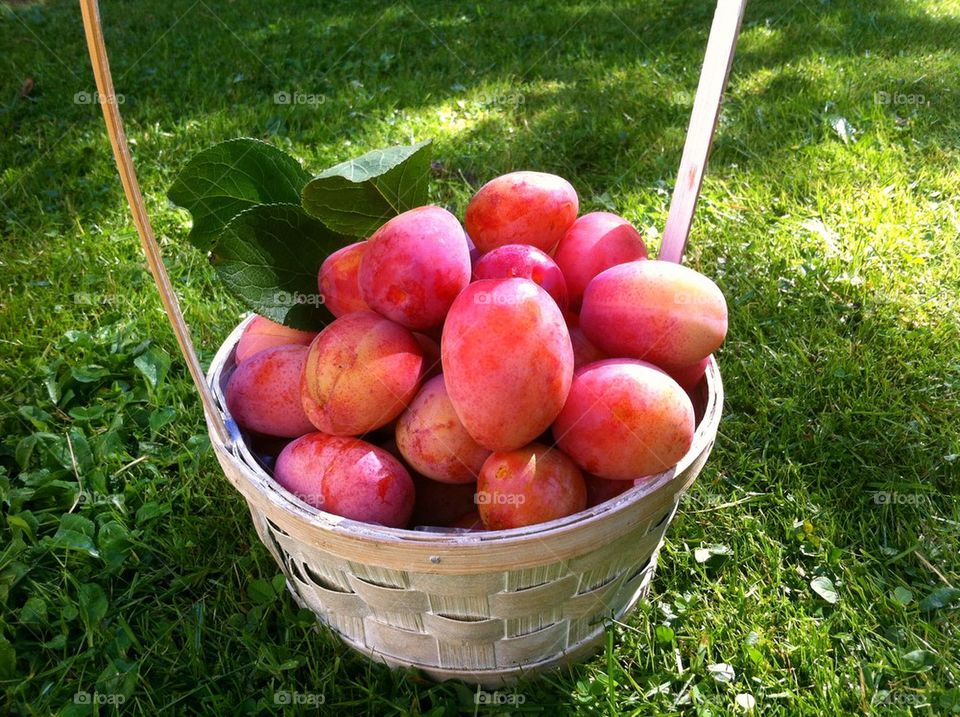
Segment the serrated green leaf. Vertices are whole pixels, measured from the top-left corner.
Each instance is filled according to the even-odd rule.
[[[933,611],[941,609],[949,605],[960,597],[960,589],[949,587],[944,587],[935,590],[920,601],[919,606],[922,611]]]
[[[403,212],[426,203],[430,164],[429,140],[417,144],[376,150],[328,169],[309,182],[302,190],[302,203],[305,210],[335,231],[352,236],[368,236],[389,219]]]
[[[293,157],[267,143],[251,138],[241,138],[220,143],[195,155],[182,170],[168,192],[168,197],[176,204],[189,210],[193,218],[193,225],[188,239],[196,247],[205,251],[214,248],[223,229],[241,212],[259,204],[286,203],[299,204],[301,191],[311,177]]]
[[[0,679],[12,679],[15,675],[16,651],[13,645],[5,639],[0,638]]]
[[[323,304],[323,297],[318,293],[317,276],[322,261],[333,252],[351,242],[348,238],[331,231],[315,218],[309,216],[300,206],[288,204],[274,204],[255,207],[238,215],[223,232],[215,253],[214,266],[228,290],[248,308],[277,322],[302,330],[318,330],[334,318]]]
[[[249,585],[247,591],[248,596],[253,603],[257,605],[267,604],[274,601],[277,597],[278,593],[272,582],[262,579],[254,579]]]
[[[45,625],[47,621],[47,606],[41,597],[29,597],[20,609],[19,614],[21,621],[26,624]]]

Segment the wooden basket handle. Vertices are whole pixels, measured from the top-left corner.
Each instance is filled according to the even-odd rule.
[[[685,249],[702,183],[703,176],[719,116],[723,94],[728,78],[747,0],[718,0],[705,54],[704,61],[691,115],[680,165],[658,259],[680,263]]]
[[[104,41],[97,0],[80,0],[86,37],[99,97],[120,177],[152,276],[158,288],[164,308],[201,399],[209,427],[222,446],[230,446],[229,432],[222,418],[205,378],[175,293],[162,260],[162,256],[153,231],[140,189],[123,126],[115,93]]]
[[[223,446],[231,445],[230,432],[224,422],[206,381],[163,261],[145,206],[130,153],[115,93],[104,40],[97,0],[80,0],[84,26],[99,97],[121,180],[151,273],[158,288],[164,308],[201,400],[211,430]],[[678,175],[665,228],[659,258],[679,263],[682,259],[714,133],[743,15],[747,0],[718,0],[708,42]]]

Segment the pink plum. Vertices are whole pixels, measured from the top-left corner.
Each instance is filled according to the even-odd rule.
[[[535,247],[521,244],[510,244],[495,248],[480,258],[474,265],[473,276],[474,280],[517,277],[530,279],[547,291],[562,311],[566,311],[568,302],[566,283],[562,272],[551,257]]]
[[[299,438],[288,445],[277,458],[274,477],[281,486],[316,508],[350,519],[392,527],[404,527],[408,524],[415,502],[414,483],[405,468],[388,452],[359,439],[333,436],[319,432],[312,432]]]
[[[307,416],[316,428],[326,433],[343,436],[363,434],[386,425],[401,413],[417,392],[423,369],[423,354],[420,345],[409,330],[373,312],[358,311],[337,319],[323,329],[310,346],[301,384],[302,403]]]
[[[281,345],[259,351],[238,366],[229,378],[225,392],[227,407],[234,420],[242,427],[268,436],[294,438],[313,430],[313,426],[304,411],[300,399],[300,382],[308,351],[308,347],[296,345]]]
[[[420,330],[440,326],[455,297],[469,283],[471,268],[469,250],[463,229],[458,221],[450,212],[435,206],[424,206],[404,212],[385,223],[370,238],[360,264],[359,281],[362,297],[372,309],[410,329]]]
[[[647,252],[642,236],[626,219],[607,212],[592,212],[579,217],[563,236],[554,254],[554,259],[562,271],[566,280],[571,308],[579,312],[585,287],[598,273],[615,265],[647,258]]]
[[[441,342],[442,365],[448,396],[462,424],[477,443],[490,450],[510,450],[522,447],[541,434],[554,420],[566,399],[573,373],[573,351],[568,330],[558,307],[546,291],[527,278],[481,280],[470,284],[455,300],[445,324]]]
[[[368,246],[367,242],[361,241],[342,248],[327,257],[321,265],[318,276],[318,286],[320,294],[324,297],[324,304],[335,317],[340,317],[355,311],[366,310],[370,308],[361,296],[358,277],[361,260]]]
[[[646,362],[628,359],[607,359],[579,368],[575,374],[568,398],[552,428],[556,443],[586,472],[611,480],[630,480],[662,472],[674,465],[686,454],[692,444],[695,426],[693,406],[684,390],[662,370]]]
[[[579,207],[576,191],[564,178],[551,174],[528,171],[519,171],[500,176],[490,181],[478,190],[469,203],[465,215],[466,229],[480,251],[486,253],[497,247],[509,244],[527,244],[549,253],[576,219]]]
[[[253,318],[243,331],[235,351],[235,362],[239,364],[258,352],[268,348],[285,345],[309,345],[315,336],[315,332],[302,331],[288,327],[258,315]]]
[[[608,355],[642,359],[664,368],[686,366],[697,363],[719,348],[725,338],[727,327],[727,307],[722,292],[709,278],[689,268],[669,262],[648,260],[629,262],[612,267],[598,274],[587,287],[580,316],[580,324],[587,338]]]

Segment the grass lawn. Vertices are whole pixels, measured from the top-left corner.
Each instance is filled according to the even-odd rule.
[[[960,714],[960,589],[960,355],[960,3],[955,0],[754,0],[749,7],[686,262],[718,281],[732,311],[729,339],[719,355],[728,398],[716,448],[669,531],[652,594],[625,623],[610,626],[606,650],[582,665],[517,687],[511,710],[532,714],[740,715],[749,703],[762,715]],[[76,2],[0,2],[0,347],[0,714],[296,714],[486,714],[469,688],[396,673],[357,657],[290,600],[237,492],[226,482],[209,447],[202,412],[143,261],[97,106]],[[562,174],[578,188],[583,210],[609,209],[632,220],[656,246],[665,217],[712,13],[710,2],[319,2],[103,2],[107,42],[140,177],[177,291],[205,364],[243,312],[217,282],[203,256],[183,242],[189,214],[168,204],[164,193],[188,156],[235,135],[260,137],[294,154],[315,171],[375,147],[433,138],[437,163],[431,199],[459,214],[480,182],[523,167]],[[730,549],[701,563],[695,549],[713,545]]]

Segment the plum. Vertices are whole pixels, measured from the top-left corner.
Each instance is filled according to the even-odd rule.
[[[522,447],[544,432],[556,417],[566,399],[573,373],[573,351],[568,330],[558,307],[546,291],[527,278],[479,280],[469,285],[455,300],[445,324],[441,341],[441,356],[446,389],[457,415],[471,437],[480,445],[491,450],[509,450]]]
[[[585,474],[584,477],[586,485],[587,495],[587,503],[588,507],[594,507],[620,495],[631,488],[636,484],[625,480],[610,480],[602,478],[589,474]]]
[[[367,241],[368,246],[360,262],[359,281],[362,297],[373,310],[410,329],[421,330],[439,326],[456,296],[469,283],[471,270],[470,253],[463,229],[458,221],[450,212],[435,206],[424,206],[404,212],[385,223]]]
[[[559,243],[554,254],[555,261],[563,273],[566,280],[571,310],[580,311],[584,289],[598,273],[615,265],[647,258],[647,251],[642,235],[625,219],[609,212],[592,212],[579,217],[567,231]]]
[[[711,355],[708,356],[695,363],[686,366],[676,367],[665,367],[664,369],[683,389],[689,393],[698,385],[703,378],[710,361]]]
[[[355,311],[366,310],[370,308],[361,296],[358,277],[361,260],[367,248],[367,242],[361,241],[342,248],[327,257],[321,265],[318,275],[318,286],[320,294],[324,297],[324,304],[335,317],[340,317]]]
[[[338,318],[321,331],[309,348],[301,385],[301,394],[304,411],[314,426],[325,433],[342,436],[360,435],[387,425],[401,413],[417,392],[423,369],[423,353],[419,343],[409,330],[373,312],[360,310]]]
[[[474,280],[517,277],[530,279],[546,290],[555,301],[560,309],[565,312],[568,304],[566,283],[562,272],[551,257],[542,251],[532,246],[521,244],[510,244],[495,248],[483,256],[474,264],[473,275]]]
[[[465,215],[466,230],[480,251],[486,253],[500,246],[511,244],[527,244],[549,253],[576,219],[579,203],[576,191],[565,179],[552,174],[528,171],[519,171],[500,176],[488,182],[478,190],[468,204]]]
[[[574,366],[575,370],[579,367],[608,357],[605,353],[601,351],[587,339],[581,328],[577,326],[569,328],[570,336],[574,353]]]
[[[460,484],[442,483],[420,475],[411,473],[417,494],[410,524],[417,526],[429,526],[450,527],[469,514],[475,511],[474,496],[476,488],[476,482]]]
[[[582,367],[575,373],[568,398],[553,427],[555,441],[584,471],[605,479],[626,481],[662,472],[674,465],[686,454],[692,444],[695,427],[693,405],[684,390],[663,371],[650,363],[629,359],[606,359]]]
[[[485,527],[491,530],[507,529],[531,525],[556,519],[584,510],[587,504],[587,489],[581,472],[571,459],[558,450],[536,442],[519,449],[493,452],[484,463],[478,478],[476,500],[480,516]]]
[[[663,368],[688,366],[700,361],[715,351],[723,343],[727,328],[727,307],[722,292],[709,278],[689,268],[669,262],[648,260],[624,263],[607,269],[596,276],[586,288],[580,318],[580,325],[588,339],[608,355],[646,360]]]
[[[235,362],[239,364],[258,352],[265,349],[285,345],[301,345],[306,346],[311,343],[317,333],[297,330],[283,325],[258,315],[251,320],[242,333],[235,350]]]
[[[480,468],[490,451],[477,444],[461,423],[448,395],[442,374],[427,381],[399,419],[396,431],[397,446],[404,457],[413,468],[428,478],[447,483],[471,483],[475,481]]]
[[[407,470],[388,452],[360,439],[333,436],[320,432],[311,432],[290,443],[278,456],[274,477],[279,484],[308,504],[324,511],[350,519],[392,527],[405,527],[408,523],[415,503],[415,486]]]
[[[227,407],[232,417],[241,427],[273,437],[294,438],[314,430],[313,426],[302,406],[300,398],[300,383],[308,352],[308,347],[297,345],[281,345],[259,351],[236,367],[228,381],[225,392]]]

